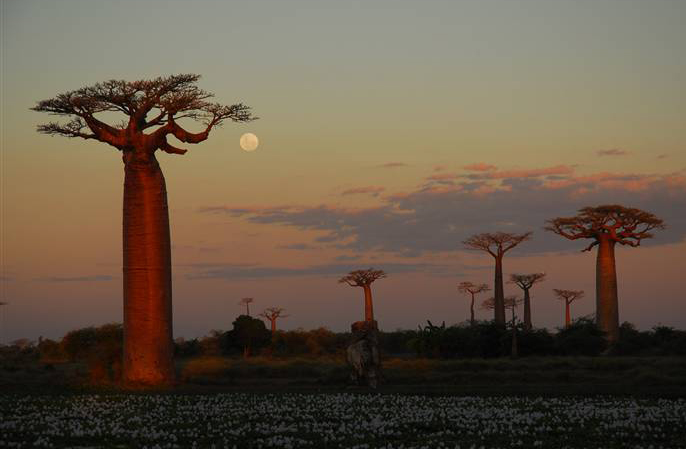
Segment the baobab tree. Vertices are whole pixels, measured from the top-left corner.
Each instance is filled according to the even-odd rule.
[[[467,249],[484,251],[491,255],[495,260],[494,293],[494,320],[497,325],[504,326],[506,318],[505,317],[504,292],[502,269],[502,260],[506,252],[517,246],[522,242],[531,239],[532,232],[527,232],[523,234],[517,234],[499,232],[495,233],[485,233],[474,235],[470,237],[462,242]]]
[[[369,322],[374,321],[372,296],[371,289],[371,284],[375,281],[382,278],[386,278],[387,274],[382,270],[376,270],[372,268],[364,270],[357,270],[349,272],[347,275],[339,279],[338,283],[345,283],[351,286],[363,288],[365,301],[365,321]]]
[[[511,310],[512,315],[511,322],[514,327],[516,317],[516,308],[523,303],[523,299],[515,295],[509,295],[504,298],[504,308]],[[495,307],[495,297],[490,297],[481,303],[481,308],[485,310],[493,310]]]
[[[545,280],[545,273],[534,273],[530,274],[511,274],[510,278],[510,282],[515,284],[522,289],[524,293],[523,302],[524,306],[523,321],[524,330],[529,331],[532,327],[530,297],[530,290],[535,284]]]
[[[512,315],[511,324],[511,331],[512,335],[511,340],[511,356],[515,358],[518,357],[518,342],[517,337],[516,314],[516,308],[523,302],[523,298],[519,298],[515,295],[509,295],[504,298],[504,307],[511,310]],[[494,296],[485,300],[482,304],[482,308],[487,309],[494,309],[496,302]]]
[[[598,246],[596,262],[596,321],[600,329],[604,331],[610,344],[617,341],[619,332],[618,294],[614,246],[618,243],[626,246],[637,247],[643,239],[653,238],[652,229],[664,229],[663,220],[648,212],[618,205],[603,205],[595,207],[581,208],[575,217],[559,217],[547,221],[546,229],[571,240],[584,239],[592,239],[591,243],[582,251],[590,251],[593,247]]]
[[[475,295],[482,292],[489,291],[490,289],[486,283],[478,284],[474,284],[468,281],[464,281],[466,282],[461,282],[458,286],[458,291],[464,294],[468,293],[471,295],[470,314],[470,325],[475,326],[475,316],[474,309],[475,299]]]
[[[250,303],[254,302],[254,298],[250,297],[246,297],[241,299],[238,304],[241,305],[245,305],[246,309],[246,315],[249,316],[250,316],[249,305]]]
[[[565,327],[569,327],[571,324],[571,318],[570,307],[571,303],[578,299],[584,298],[584,290],[572,290],[552,289],[559,300],[564,300],[565,304]]]
[[[247,122],[254,119],[248,107],[240,103],[228,106],[210,102],[212,95],[196,86],[200,75],[182,74],[148,80],[132,81],[112,80],[60,94],[53,98],[38,102],[31,110],[72,118],[66,123],[52,122],[37,126],[38,133],[98,141],[114,147],[121,153],[124,165],[123,223],[123,281],[124,325],[123,376],[125,382],[159,384],[172,382],[174,377],[172,327],[171,251],[166,187],[164,177],[155,155],[157,149],[170,154],[183,155],[187,150],[174,147],[167,139],[171,136],[184,143],[197,144],[207,139],[211,131],[226,121]],[[190,133],[177,122],[182,119],[198,121],[205,127],[200,133]],[[114,114],[121,114],[126,118],[118,125],[109,124],[104,120]]]
[[[271,307],[266,309],[258,315],[270,321],[271,325],[271,331],[273,336],[276,332],[276,323],[277,319],[281,318],[285,318],[290,315],[284,315],[285,309],[281,308]]]

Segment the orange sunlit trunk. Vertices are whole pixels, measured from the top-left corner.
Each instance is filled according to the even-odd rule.
[[[607,338],[610,343],[616,342],[618,338],[619,328],[618,303],[618,298],[616,270],[614,250],[616,242],[606,235],[601,235],[598,240],[598,247],[596,271],[596,322],[600,329],[607,333]]]
[[[276,325],[276,319],[271,319],[271,333],[274,334],[275,334],[276,330],[277,330]]]
[[[153,154],[131,151],[124,154],[125,170],[123,213],[123,283],[124,305],[124,340],[123,377],[126,382],[153,384],[164,384],[174,381],[172,320],[171,249],[166,187],[162,172]]]
[[[374,321],[373,308],[371,288],[370,284],[363,286],[365,298],[365,321]]]

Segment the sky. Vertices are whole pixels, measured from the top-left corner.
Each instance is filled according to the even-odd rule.
[[[363,291],[336,282],[350,270],[375,266],[390,274],[373,285],[376,318],[382,330],[413,329],[429,320],[450,325],[469,318],[468,298],[457,292],[459,281],[493,283],[493,259],[487,254],[465,250],[462,241],[478,232],[533,232],[533,239],[507,253],[504,274],[546,272],[547,280],[532,289],[533,325],[553,330],[564,322],[563,304],[553,298],[552,288],[586,290],[586,297],[572,305],[573,317],[594,313],[595,252],[581,252],[588,242],[568,241],[543,229],[548,218],[574,215],[580,207],[612,203],[644,209],[664,219],[668,227],[638,247],[617,249],[620,318],[646,330],[658,324],[686,328],[683,268],[686,264],[686,51],[686,1],[435,1],[71,1],[2,0],[2,70],[0,258],[1,343],[20,338],[59,338],[71,329],[122,321],[121,241],[123,165],[116,149],[100,143],[38,134],[35,127],[54,118],[28,109],[42,99],[109,79],[139,80],[180,73],[201,73],[200,88],[213,92],[218,103],[246,103],[260,119],[247,124],[226,123],[185,155],[158,154],[167,184],[171,221],[175,336],[199,337],[214,329],[230,329],[242,297],[254,297],[253,311],[282,306],[290,316],[277,324],[284,329],[325,327],[342,332],[364,315]],[[261,139],[256,152],[241,151],[238,138],[249,131]],[[491,312],[477,310],[477,318],[488,319]],[[506,293],[518,293],[516,286],[506,284]]]

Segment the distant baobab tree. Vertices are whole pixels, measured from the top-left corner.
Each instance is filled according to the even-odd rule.
[[[490,289],[486,283],[478,284],[474,284],[468,281],[464,281],[466,282],[461,282],[458,286],[458,291],[464,294],[468,293],[471,295],[470,314],[470,325],[474,326],[476,322],[475,321],[474,305],[475,303],[475,295],[482,292],[489,291]]]
[[[502,259],[506,252],[523,242],[531,238],[532,232],[527,232],[523,234],[517,234],[498,232],[496,233],[485,233],[474,235],[470,237],[462,242],[467,249],[484,251],[491,255],[495,260],[494,301],[494,318],[496,325],[505,326],[505,320],[504,291],[502,269]]]
[[[246,315],[249,316],[250,316],[249,305],[250,303],[254,302],[254,298],[250,297],[246,297],[241,299],[238,304],[241,305],[245,305],[246,309]]]
[[[174,147],[168,140],[170,135],[184,143],[197,144],[207,139],[211,130],[226,121],[247,122],[254,119],[248,107],[242,104],[227,106],[209,102],[212,94],[198,88],[195,84],[201,76],[194,74],[180,74],[148,80],[132,81],[112,80],[60,94],[51,99],[40,101],[31,110],[72,118],[66,123],[51,122],[37,126],[38,133],[100,141],[121,151],[124,167],[123,224],[123,275],[124,321],[123,378],[126,382],[153,384],[171,383],[174,377],[172,327],[172,293],[171,254],[167,196],[164,177],[155,155],[157,149],[170,154],[184,154],[187,150]],[[205,127],[200,133],[190,133],[178,123],[180,119],[196,120]],[[113,114],[123,114],[126,119],[117,125],[111,125],[102,120]]]
[[[365,321],[374,321],[372,296],[371,289],[371,284],[376,280],[387,277],[387,274],[382,270],[376,270],[372,268],[364,270],[357,270],[349,272],[347,275],[339,279],[338,283],[345,283],[354,287],[362,287],[364,291],[365,303]]]
[[[504,305],[505,309],[509,309],[511,311],[512,315],[511,321],[514,326],[516,318],[516,308],[523,303],[523,299],[515,295],[509,295],[504,298]],[[485,310],[493,310],[495,307],[495,300],[494,296],[482,301],[481,308]]]
[[[518,357],[518,342],[517,337],[516,314],[516,309],[518,305],[522,304],[523,300],[515,295],[509,295],[504,298],[504,305],[506,309],[510,309],[512,314],[511,325],[512,340],[511,345],[511,356],[515,358]],[[495,308],[495,298],[491,297],[482,303],[482,308],[491,310]]]
[[[258,315],[270,321],[271,325],[271,329],[272,335],[276,333],[276,323],[277,319],[281,318],[285,318],[290,315],[284,315],[285,309],[275,307],[271,307],[266,309]]]
[[[634,247],[639,247],[641,240],[653,237],[650,231],[654,229],[664,229],[663,220],[648,212],[618,205],[602,205],[597,207],[587,207],[580,209],[576,216],[564,218],[559,217],[547,221],[546,229],[571,240],[584,239],[592,239],[592,242],[582,251],[590,251],[594,246],[598,246],[596,265],[596,321],[601,330],[605,331],[610,344],[617,341],[619,334],[618,295],[614,247],[617,243]]]
[[[524,306],[523,319],[523,324],[524,330],[528,331],[532,329],[531,309],[530,300],[530,290],[535,284],[545,280],[545,273],[534,273],[530,274],[511,274],[510,278],[510,282],[515,284],[522,289],[524,293],[523,302]]]
[[[570,307],[571,303],[578,299],[584,298],[584,290],[570,290],[552,289],[559,300],[564,300],[565,304],[565,327],[569,327],[571,324],[571,318]]]

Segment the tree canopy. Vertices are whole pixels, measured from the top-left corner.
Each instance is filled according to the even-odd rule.
[[[224,105],[211,102],[212,94],[197,87],[196,83],[201,76],[196,74],[179,74],[147,80],[132,81],[111,80],[60,94],[53,98],[40,101],[31,110],[73,118],[65,123],[51,122],[37,126],[38,132],[51,135],[60,135],[72,138],[94,139],[109,144],[121,151],[146,150],[152,152],[158,149],[172,154],[183,154],[188,150],[176,148],[167,142],[167,136],[172,135],[181,142],[195,144],[205,141],[214,126],[219,126],[227,119],[236,122],[246,122],[254,120],[249,107],[243,104]],[[204,130],[198,133],[188,132],[176,122],[180,119],[192,119],[204,125]],[[113,113],[128,117],[116,125],[106,123],[101,115],[109,116]],[[147,134],[143,132],[154,127],[158,127]]]
[[[462,242],[468,249],[486,251],[494,257],[502,256],[502,255],[522,242],[531,239],[532,231],[521,234],[498,232],[496,233],[483,233],[474,235],[470,237]]]
[[[585,294],[583,290],[571,290],[557,289],[553,289],[554,292],[557,298],[571,304],[575,300],[583,298]]]
[[[582,251],[589,251],[598,244],[600,238],[604,236],[617,243],[635,247],[639,246],[642,239],[653,238],[652,229],[665,229],[664,221],[651,213],[639,209],[626,207],[619,205],[603,205],[595,207],[587,207],[580,209],[578,214],[573,217],[560,217],[548,220],[545,229],[553,232],[570,240],[585,239],[593,239],[594,241]]]
[[[475,284],[469,281],[463,281],[458,286],[458,291],[461,293],[466,293],[475,294],[486,291],[490,290],[489,285],[484,283],[480,284]]]
[[[386,278],[387,274],[382,270],[376,270],[372,268],[364,270],[357,270],[349,272],[347,275],[339,279],[338,283],[346,283],[351,286],[358,287],[363,287],[368,286],[378,279]]]
[[[510,282],[515,284],[524,290],[528,290],[534,285],[545,280],[546,274],[544,273],[518,274],[515,273],[510,275]]]

